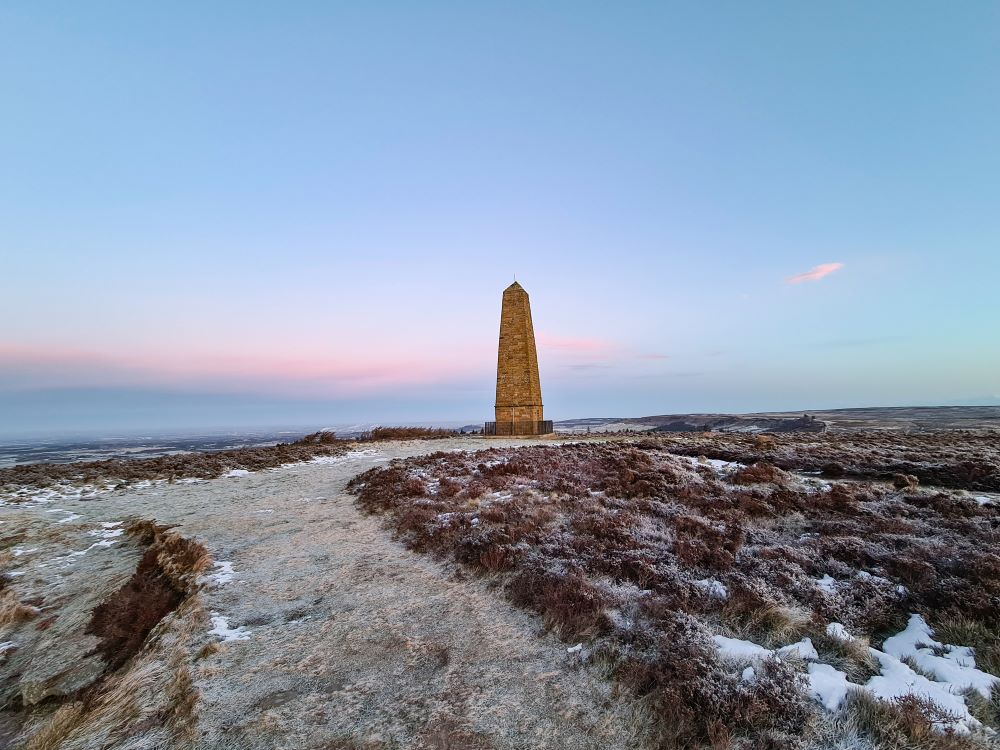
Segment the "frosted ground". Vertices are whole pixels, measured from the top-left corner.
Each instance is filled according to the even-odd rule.
[[[305,748],[633,748],[658,744],[649,698],[617,679],[605,654],[610,632],[634,630],[639,610],[601,600],[599,628],[564,629],[536,606],[511,600],[508,587],[515,568],[494,555],[489,570],[463,552],[493,528],[487,509],[551,499],[533,487],[477,488],[463,497],[449,488],[455,463],[484,464],[487,475],[503,477],[515,446],[538,443],[454,438],[429,442],[408,441],[339,448],[310,461],[255,471],[234,464],[215,479],[138,480],[130,483],[62,478],[47,487],[7,487],[0,499],[0,535],[6,579],[0,641],[0,742],[24,747]],[[715,616],[739,599],[740,565],[726,568],[692,546],[687,553],[694,563],[678,571],[724,677],[748,695],[789,676],[795,689],[770,708],[802,718],[799,747],[880,748],[857,718],[859,695],[870,712],[912,694],[933,710],[931,733],[910,747],[932,747],[944,742],[996,744],[982,710],[997,682],[966,642],[949,643],[933,631],[935,620],[909,610],[908,587],[883,568],[849,572],[842,566],[810,572],[795,584],[821,604],[825,620],[771,634]],[[109,637],[128,651],[129,629],[92,632],[94,611],[130,588],[142,607],[154,607],[155,592],[133,584],[151,548],[180,599],[119,667],[109,670]],[[396,510],[364,513],[346,484],[366,471],[397,466],[421,486],[418,504],[429,512],[399,527]],[[675,474],[730,492],[741,462],[695,456],[664,457]],[[841,605],[858,588],[875,592],[905,615],[873,640],[855,603]],[[997,529],[996,492],[948,490],[979,524]],[[803,473],[781,478],[789,492],[826,498],[840,482]],[[886,486],[886,492],[909,493],[913,503],[932,502],[936,491]],[[705,741],[716,747],[738,746],[742,736],[719,731]],[[645,587],[611,581],[609,591],[624,598],[640,595]],[[800,510],[789,525],[804,546],[812,543]],[[466,453],[486,445],[500,455],[485,460]],[[438,542],[419,545],[423,522]],[[839,644],[857,659],[832,658]],[[740,445],[715,448],[720,455],[745,449]]]
[[[487,586],[404,549],[372,517],[361,514],[344,488],[351,476],[390,460],[438,449],[469,448],[468,439],[388,444],[269,471],[228,476],[208,481],[146,483],[127,489],[41,490],[34,501],[18,490],[16,502],[0,507],[0,531],[7,543],[17,538],[4,565],[11,577],[6,589],[38,612],[3,627],[0,675],[9,689],[3,738],[28,737],[27,747],[370,748],[397,747],[536,747],[625,748],[635,746],[628,702],[612,698],[609,684],[593,679],[555,637],[541,634],[538,620],[490,593]],[[83,712],[55,744],[69,706],[87,702],[79,693],[103,670],[95,636],[83,633],[92,607],[126,583],[141,556],[140,546],[118,531],[132,518],[151,519],[203,544],[213,560],[190,598],[155,628],[144,651],[103,689],[127,680],[127,696],[117,696],[114,711]],[[40,632],[36,626],[55,614],[57,620]]]

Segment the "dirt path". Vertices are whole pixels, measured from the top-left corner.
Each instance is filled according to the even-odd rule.
[[[228,562],[234,572],[199,592],[201,603],[234,638],[199,661],[192,675],[198,695],[195,748],[635,748],[628,705],[610,695],[609,685],[588,672],[560,641],[540,633],[538,620],[509,606],[481,580],[460,579],[433,560],[407,551],[380,528],[378,519],[361,515],[344,488],[350,477],[395,458],[433,451],[484,447],[478,439],[442,441],[390,443],[332,459],[243,476],[110,493],[92,501],[61,501],[59,507],[83,517],[77,522],[115,522],[134,516],[177,525],[176,532],[204,543],[215,560]],[[203,627],[190,649],[220,639]]]

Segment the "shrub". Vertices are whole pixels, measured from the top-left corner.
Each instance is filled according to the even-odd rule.
[[[437,428],[390,426],[385,427],[377,427],[365,432],[359,437],[360,441],[405,440],[420,439],[440,439],[454,436],[458,434],[455,430]]]
[[[732,477],[733,483],[742,485],[757,484],[766,484],[785,485],[789,478],[786,473],[771,464],[764,462],[758,462],[749,466],[745,466],[736,471]]]

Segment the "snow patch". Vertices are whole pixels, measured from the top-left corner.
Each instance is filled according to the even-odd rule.
[[[726,461],[718,459],[711,459],[704,456],[693,457],[687,456],[679,456],[677,457],[686,460],[696,466],[707,466],[711,468],[718,474],[731,473],[744,467],[744,464],[737,462]]]
[[[839,641],[846,643],[854,640],[854,638],[846,629],[844,625],[838,622],[832,622],[827,625],[826,632],[829,636]]]
[[[960,734],[966,734],[974,727],[980,726],[979,722],[970,714],[963,697],[953,692],[954,685],[933,681],[916,672],[897,658],[882,651],[870,647],[869,652],[878,660],[881,667],[881,675],[873,677],[864,686],[877,698],[888,701],[911,695],[928,700],[955,718],[951,721],[935,722],[935,727],[941,730],[951,729]]]
[[[233,477],[243,477],[248,476],[252,473],[250,471],[243,469],[233,469],[222,476],[226,478]]]
[[[750,641],[726,637],[717,634],[713,639],[721,655],[725,659],[736,661],[748,661],[768,658],[773,654],[771,650],[758,645]]]
[[[235,576],[235,572],[230,561],[218,561],[213,564],[214,572],[205,575],[200,578],[199,582],[211,585],[222,585],[231,582]]]
[[[879,662],[881,674],[872,677],[863,685],[850,682],[845,673],[819,661],[819,655],[809,638],[774,650],[768,649],[748,641],[716,635],[714,641],[723,659],[746,663],[773,657],[795,657],[806,661],[811,695],[828,711],[839,711],[851,690],[863,691],[880,700],[889,701],[911,695],[924,699],[936,705],[950,718],[935,722],[935,729],[965,734],[982,726],[969,712],[963,693],[973,689],[988,698],[995,686],[1000,685],[1000,678],[976,669],[973,648],[940,643],[933,638],[933,631],[919,614],[911,614],[907,627],[884,642],[882,651],[872,648],[867,651]],[[841,623],[831,622],[825,629],[829,636],[843,642],[856,640]],[[744,668],[742,678],[746,681],[753,678],[753,671]],[[921,672],[913,670],[903,659],[910,659]]]
[[[1000,684],[1000,678],[982,671],[976,668],[973,648],[944,644],[934,639],[932,630],[919,614],[911,614],[907,627],[899,633],[885,640],[882,651],[900,660],[910,658],[920,671],[933,676],[938,681],[950,684],[956,693],[972,688],[989,700],[994,686]]]
[[[799,642],[779,648],[776,652],[779,656],[792,657],[796,657],[805,661],[810,660],[818,660],[819,656],[809,637],[805,637]]]
[[[207,632],[212,635],[218,636],[221,642],[239,641],[248,640],[250,636],[251,631],[246,630],[242,625],[235,628],[230,628],[227,618],[217,613],[213,612],[211,618],[213,628]]]
[[[829,665],[821,663],[809,663],[807,667],[811,695],[827,710],[833,712],[839,710],[843,704],[850,690],[863,688],[850,682],[844,672],[840,671]]]

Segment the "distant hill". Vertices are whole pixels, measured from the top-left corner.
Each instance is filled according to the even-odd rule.
[[[804,412],[772,412],[741,414],[674,414],[627,418],[617,417],[564,420],[555,423],[555,432],[570,433],[622,431],[632,430],[639,431],[680,432],[708,430],[726,432],[812,432],[866,429],[888,429],[904,431],[953,430],[962,429],[1000,429],[1000,406],[941,406],[937,407],[873,407],[808,411]]]

